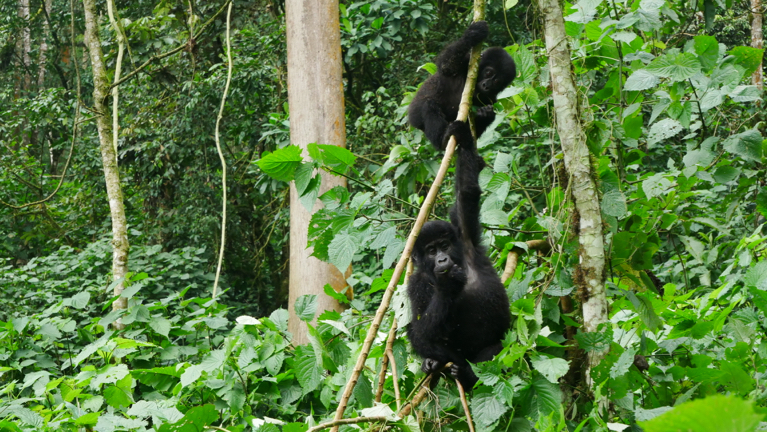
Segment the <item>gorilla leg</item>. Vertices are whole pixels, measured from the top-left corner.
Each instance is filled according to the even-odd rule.
[[[440,107],[435,101],[429,100],[424,103],[421,109],[424,125],[424,132],[429,141],[438,149],[443,151],[448,142],[444,142],[444,137],[448,124]]]

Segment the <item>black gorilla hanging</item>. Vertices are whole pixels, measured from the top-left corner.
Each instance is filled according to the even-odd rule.
[[[422,85],[409,107],[409,124],[424,131],[427,137],[438,150],[445,149],[449,135],[445,134],[448,124],[456,119],[468,69],[470,50],[487,37],[489,31],[486,21],[479,21],[472,24],[460,39],[450,44],[438,55],[436,62],[438,71]],[[481,56],[477,81],[474,93],[473,104],[480,107],[475,114],[475,123],[478,138],[494,120],[495,116],[492,106],[496,101],[497,94],[508,86],[516,76],[516,67],[512,58],[503,48],[493,47],[485,50]]]
[[[423,358],[422,370],[427,373],[438,371],[448,362],[453,362],[451,372],[465,388],[471,389],[478,379],[467,362],[474,363],[489,360],[501,350],[501,341],[510,324],[509,302],[502,283],[481,245],[481,228],[479,217],[481,190],[478,183],[479,174],[485,163],[479,154],[467,123],[454,120],[447,129],[446,136],[454,135],[458,144],[455,187],[456,203],[450,214],[451,222],[433,221],[426,223],[416,241],[412,258],[417,269],[408,283],[408,294],[411,302],[412,318],[408,328],[408,337],[415,352]]]

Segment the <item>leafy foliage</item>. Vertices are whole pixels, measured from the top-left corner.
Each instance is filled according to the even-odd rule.
[[[83,122],[66,172],[74,121],[77,52],[69,52],[70,41],[82,31],[81,12],[76,10],[74,35],[69,26],[69,3],[56,0],[50,13],[19,19],[17,2],[0,2],[0,99],[0,200],[15,207],[43,199],[62,184],[50,201],[21,209],[0,204],[0,424],[8,431],[188,431],[214,425],[232,431],[298,431],[332,418],[382,293],[440,158],[420,133],[404,126],[404,115],[418,83],[427,76],[434,53],[465,27],[465,5],[446,2],[385,1],[344,3],[340,11],[347,108],[347,149],[315,143],[304,152],[290,144],[282,2],[236,4],[233,38],[235,75],[222,126],[231,182],[223,292],[214,302],[209,296],[219,228],[220,170],[210,138],[222,88],[221,16],[195,41],[189,41],[189,28],[212,16],[222,3],[199,3],[193,7],[137,2],[118,6],[132,47],[123,66],[128,69],[184,43],[186,50],[155,63],[121,87],[119,160],[131,228],[127,311],[112,312],[108,210],[92,121]],[[749,82],[764,53],[750,47],[740,5],[706,0],[698,5],[702,18],[686,9],[689,5],[660,0],[619,3],[584,0],[564,7],[590,157],[598,177],[607,244],[609,320],[595,332],[584,332],[579,314],[577,222],[555,132],[546,53],[532,17],[513,1],[488,6],[494,44],[508,45],[521,75],[498,97],[496,121],[477,142],[488,167],[481,173],[483,238],[500,273],[510,250],[526,250],[507,284],[514,322],[495,360],[474,366],[480,381],[469,397],[476,427],[480,431],[755,430],[765,418],[767,283],[767,206],[765,122],[761,91]],[[345,416],[382,415],[402,430],[468,430],[455,385],[444,379],[416,417],[395,418],[396,386],[403,398],[415,391],[422,374],[404,336],[409,311],[401,283],[392,304],[399,326],[380,403],[374,400],[391,316],[384,321]],[[325,205],[313,217],[308,234],[313,256],[353,273],[347,279],[353,300],[331,290],[300,298],[294,308],[308,327],[310,343],[295,347],[286,322],[287,186],[292,180],[304,206]],[[32,29],[32,61],[22,69],[16,38],[26,25]],[[610,350],[590,376],[595,394],[585,392],[584,354]],[[432,216],[444,219],[453,200],[449,174]],[[349,304],[343,313],[316,310],[320,294]],[[320,171],[348,178],[349,188],[322,189]],[[113,68],[116,42],[103,16],[103,48]],[[556,245],[548,256],[531,253],[525,242],[547,238]],[[89,103],[90,71],[79,68],[84,103]],[[39,62],[42,39],[48,40],[48,58]],[[118,334],[109,325],[119,319],[127,328]]]

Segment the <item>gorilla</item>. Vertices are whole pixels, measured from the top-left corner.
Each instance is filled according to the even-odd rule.
[[[471,49],[487,37],[489,31],[486,21],[479,21],[470,25],[461,38],[447,46],[437,57],[436,62],[438,69],[436,73],[424,82],[409,106],[408,120],[411,125],[425,132],[426,136],[439,151],[446,147],[449,135],[445,134],[448,124],[456,119],[468,69],[470,53]],[[516,67],[512,58],[502,47],[490,47],[481,54],[478,76],[472,105],[479,106],[475,116],[475,125],[478,138],[494,120],[495,116],[492,105],[497,101],[496,96],[512,82],[516,75]]]
[[[469,391],[478,380],[468,362],[476,363],[489,360],[502,349],[501,341],[510,325],[509,301],[503,285],[481,243],[479,174],[485,164],[477,149],[468,124],[460,121],[454,121],[446,129],[446,136],[454,135],[458,144],[455,189],[456,202],[450,213],[450,223],[442,221],[430,221],[425,224],[415,243],[412,258],[417,269],[409,280],[407,291],[411,303],[412,319],[407,330],[408,337],[415,352],[423,358],[422,369],[427,374],[440,370],[448,362],[454,363],[449,372]]]

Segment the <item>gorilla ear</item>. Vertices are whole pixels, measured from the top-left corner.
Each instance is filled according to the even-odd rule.
[[[419,253],[414,247],[414,250],[412,251],[410,259],[411,259],[414,265],[414,266],[418,267],[420,264],[419,259],[418,257]]]

